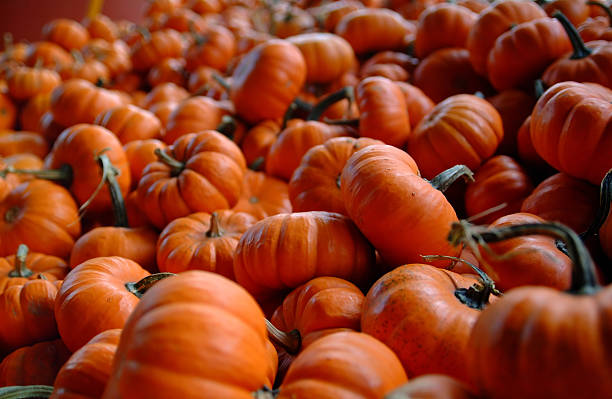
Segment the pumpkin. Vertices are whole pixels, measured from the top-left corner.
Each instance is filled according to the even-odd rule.
[[[470,60],[475,71],[483,76],[487,76],[487,61],[490,53],[495,46],[498,39],[501,35],[522,23],[537,19],[546,17],[546,13],[534,2],[518,0],[496,0],[491,6],[480,13],[477,20],[470,31],[466,45],[470,55]]]
[[[42,133],[42,129],[40,127],[40,122],[43,115],[50,110],[50,101],[51,97],[50,93],[36,95],[28,100],[20,110],[19,118],[19,122],[22,130]]]
[[[590,11],[590,6],[585,2],[577,2],[569,0],[554,0],[542,4],[542,7],[550,17],[554,17],[556,13],[563,13],[567,18],[569,23],[575,26],[577,26],[584,22],[589,17]]]
[[[160,271],[177,273],[189,270],[203,270],[218,273],[234,281],[233,262],[233,253],[242,234],[257,221],[253,216],[245,213],[228,210],[222,210],[209,214],[201,212],[191,214],[186,217],[176,219],[166,226],[161,233],[157,242],[157,259]]]
[[[60,46],[52,42],[46,41],[40,41],[30,44],[27,48],[25,56],[25,64],[30,67],[41,66],[50,69],[60,69],[73,63],[73,60],[69,53]]]
[[[403,151],[389,145],[372,145],[363,148],[352,155],[347,162],[342,172],[340,185],[346,210],[359,229],[372,243],[389,266],[421,261],[420,254],[438,254],[455,256],[460,252],[447,243],[445,229],[452,222],[457,220],[455,212],[442,193],[421,177],[417,165],[412,157]],[[389,208],[395,211],[388,212]]]
[[[137,186],[143,171],[147,165],[157,160],[158,159],[155,154],[155,150],[158,149],[162,150],[166,148],[166,144],[159,140],[155,139],[146,139],[144,140],[136,140],[128,142],[123,146],[130,168],[132,185]]]
[[[494,288],[489,278],[480,281],[472,275],[463,275],[429,265],[419,264],[408,264],[396,268],[379,279],[368,291],[363,307],[361,322],[361,330],[383,342],[396,353],[409,378],[430,373],[442,373],[467,382],[468,378],[464,365],[471,330],[481,311],[489,302],[489,296]]]
[[[0,157],[5,157],[25,153],[29,153],[41,158],[45,157],[49,151],[49,147],[45,139],[36,133],[21,131],[16,132],[8,130],[9,131],[0,131]]]
[[[93,123],[97,115],[104,111],[123,105],[124,102],[119,95],[113,92],[102,88],[98,88],[88,81],[81,79],[72,79],[59,86],[52,92],[51,99],[51,109],[55,121],[64,126],[71,126],[80,123]]]
[[[347,161],[353,153],[366,146],[374,144],[383,144],[381,141],[367,138],[338,137],[329,139],[324,143],[311,148],[303,157],[299,167],[295,170],[289,183],[289,195],[293,211],[299,212],[319,210],[338,213],[346,215],[343,198],[340,189],[340,176]]]
[[[102,398],[108,399],[133,398],[158,398],[179,397],[187,399],[201,398],[203,392],[212,397],[253,398],[250,393],[266,385],[271,387],[274,379],[276,356],[270,356],[263,313],[251,296],[242,288],[230,280],[216,274],[202,271],[187,271],[157,284],[141,299],[124,328],[114,361],[110,379]],[[156,373],[144,372],[152,368],[156,369]]]
[[[264,120],[248,130],[241,144],[241,148],[244,154],[247,164],[252,170],[265,169],[265,161],[270,148],[275,141],[282,130],[280,124],[273,120]]]
[[[217,101],[207,97],[201,96],[195,96],[182,101],[174,111],[170,115],[166,126],[166,130],[163,134],[163,140],[168,144],[174,143],[177,139],[186,134],[215,129],[221,122],[224,115],[230,114],[231,110],[226,103]]]
[[[329,139],[334,137],[347,136],[352,135],[350,129],[342,126],[333,126],[314,120],[307,121],[297,121],[288,125],[288,127],[282,130],[276,141],[272,144],[266,157],[265,170],[267,174],[289,181],[292,175],[299,165],[302,158],[309,149],[317,145],[322,144]]]
[[[316,277],[329,276],[343,278],[359,285],[364,284],[374,272],[374,255],[373,248],[350,219],[339,214],[315,211],[270,216],[254,224],[242,235],[234,254],[234,272],[236,281],[257,298],[269,297],[279,292],[292,289]]]
[[[3,322],[0,328],[0,357],[9,353],[19,348],[39,342],[55,339],[59,336],[53,311],[55,301],[58,289],[54,283],[43,279],[27,280],[23,285],[13,285],[5,289],[0,296],[0,316]]]
[[[596,84],[583,84],[575,82],[561,82],[551,87],[538,99],[531,116],[530,132],[533,146],[538,154],[549,164],[559,171],[598,185],[612,165],[612,158],[608,156],[612,150],[612,132],[609,121],[612,117],[612,91]],[[583,135],[586,130],[589,135]]]
[[[601,356],[602,351],[608,351],[604,337],[611,328],[610,319],[604,316],[609,312],[611,287],[600,287],[597,282],[593,264],[586,249],[572,230],[558,224],[550,225],[527,224],[480,231],[472,230],[469,234],[472,238],[490,243],[529,234],[546,234],[554,238],[563,240],[574,263],[574,268],[571,288],[567,293],[547,287],[530,286],[512,289],[482,312],[473,327],[466,359],[472,382],[483,396],[494,395],[500,399],[521,397],[526,399],[537,398],[548,395],[558,398],[573,398],[583,395],[590,397],[609,397],[612,393],[612,381],[607,377],[612,370],[609,358]],[[512,384],[508,384],[508,371],[512,372]],[[584,338],[578,345],[575,340],[578,335]],[[539,382],[535,384],[533,378],[537,376]],[[554,366],[562,363],[564,368]],[[578,362],[574,359],[584,359]]]
[[[68,271],[66,263],[63,259],[54,256],[37,253],[29,252],[26,245],[18,247],[17,254],[5,257],[0,257],[0,296],[8,288],[12,286],[22,286],[30,280],[40,280],[54,282],[58,280],[63,280]]]
[[[433,108],[435,104],[420,88],[405,82],[396,82],[395,83],[403,93],[407,107],[411,129],[412,131],[416,126]]]
[[[488,224],[502,216],[518,212],[525,199],[532,193],[533,185],[525,169],[512,158],[504,155],[498,155],[487,160],[476,172],[474,176],[474,182],[468,185],[465,195],[466,214],[471,217],[484,213],[487,213],[477,218],[478,223]],[[506,206],[496,211],[488,212],[492,209],[503,204]]]
[[[353,11],[343,16],[338,22],[333,32],[345,39],[351,46],[357,55],[361,55],[369,52],[387,50],[400,50],[407,45],[405,37],[414,31],[414,26],[395,11],[383,8],[365,8]]]
[[[326,3],[310,8],[310,11],[320,23],[326,32],[333,32],[340,21],[344,16],[353,11],[364,8],[364,6],[362,2],[351,0],[341,0],[332,2]]]
[[[314,33],[304,33],[287,38],[288,41],[298,47],[302,54],[306,63],[306,69],[307,73],[306,80],[307,83],[328,83],[337,79],[345,73],[355,67],[356,63],[355,54],[352,47],[346,40],[339,36],[331,33],[321,32]]]
[[[76,21],[64,18],[59,18],[49,22],[42,27],[42,38],[60,45],[65,49],[69,51],[74,49],[78,50],[85,46],[90,39],[90,35],[86,28]]]
[[[77,124],[63,131],[55,142],[50,154],[45,160],[45,165],[52,177],[62,179],[67,182],[70,190],[81,205],[88,203],[88,209],[97,212],[110,209],[111,197],[107,185],[99,188],[101,169],[98,159],[102,156],[106,157],[116,172],[116,178],[121,192],[124,196],[130,187],[131,179],[128,162],[124,151],[117,137],[111,132],[103,127],[87,124]],[[104,172],[103,167],[102,177],[111,171]],[[45,175],[44,170],[41,176]]]
[[[136,140],[142,140],[159,138],[161,134],[162,128],[161,123],[157,117],[151,112],[130,104],[110,109],[103,112],[97,116],[93,123],[106,128],[115,134],[119,140],[123,144]]]
[[[583,42],[578,33],[572,24],[564,14],[556,13],[553,16],[560,21],[568,36],[573,48],[573,52],[557,60],[547,68],[542,76],[543,82],[549,87],[557,83],[565,81],[586,82],[592,82],[600,84],[605,87],[612,88],[612,81],[609,76],[612,75],[612,45],[607,41],[601,41],[589,42],[588,46]]]
[[[607,40],[612,37],[612,27],[611,23],[612,19],[612,12],[609,7],[603,4],[599,1],[588,1],[587,3],[591,9],[597,11],[591,12],[591,17],[577,27],[578,32],[583,41],[587,42],[595,40]]]
[[[156,151],[161,161],[154,162],[145,168],[138,186],[138,196],[146,215],[155,226],[162,230],[171,220],[197,212],[210,212],[221,209],[229,209],[237,203],[242,187],[242,183],[246,167],[243,155],[236,145],[218,132],[209,130],[198,133],[193,133],[182,136],[166,151]]]
[[[537,99],[524,91],[516,89],[507,89],[490,97],[486,98],[495,108],[501,116],[504,135],[500,143],[496,153],[511,156],[516,156],[518,152],[518,132],[526,118],[530,115]]]
[[[229,97],[226,89],[222,86],[220,81],[215,79],[220,75],[216,69],[206,66],[201,66],[188,73],[187,86],[188,91],[196,95],[203,95],[207,97],[210,97],[216,100],[225,100]]]
[[[230,61],[235,54],[236,50],[236,41],[231,31],[221,25],[216,25],[208,28],[202,32],[194,35],[194,43],[187,49],[185,54],[186,66],[188,70],[192,71],[201,66],[208,66],[220,71],[225,71]]]
[[[92,58],[84,59],[81,53],[76,50],[72,50],[72,55],[75,61],[71,65],[65,66],[58,71],[63,81],[75,78],[83,79],[97,85],[102,86],[106,84],[110,81],[110,73],[107,66],[99,60]]]
[[[68,191],[62,187],[50,182],[42,180],[35,180],[23,183],[14,188],[0,203],[0,256],[7,256],[15,253],[20,244],[25,244],[33,251],[66,258],[72,249],[75,239],[80,235],[81,229],[76,203]],[[48,204],[53,204],[52,208]]]
[[[54,70],[43,68],[31,68],[24,65],[19,67],[10,69],[7,78],[8,92],[12,98],[19,100],[26,100],[41,94],[51,93],[55,88],[61,84],[61,79],[58,73]]]
[[[518,158],[521,160],[522,164],[526,166],[531,173],[537,172],[538,174],[544,172],[543,176],[547,177],[556,172],[536,151],[531,140],[530,125],[531,127],[531,116],[528,116],[524,121],[518,131],[516,136]]]
[[[487,58],[487,71],[489,80],[494,88],[499,91],[523,85],[536,78],[553,62],[571,50],[571,44],[561,25],[557,20],[549,18],[542,18],[518,24],[518,26],[500,35],[497,39]]]
[[[38,385],[52,385],[59,370],[68,359],[71,354],[64,344],[59,338],[55,340],[41,342],[33,345],[20,348],[8,355],[0,364],[0,387],[13,386]]]
[[[420,14],[415,35],[414,48],[415,55],[422,59],[434,51],[443,48],[452,47],[465,48],[468,35],[478,16],[477,14],[464,7],[450,3],[442,3],[430,7]]]
[[[317,397],[322,399],[341,398],[381,398],[387,393],[408,381],[407,377],[396,355],[386,346],[376,339],[366,334],[350,331],[333,333],[314,342],[298,355],[291,365],[279,390],[278,399],[301,398]]]
[[[111,329],[98,334],[79,350],[73,353],[59,371],[55,379],[53,392],[49,399],[58,399],[70,397],[85,399],[97,399],[101,397],[110,376],[112,361],[118,345],[122,329]]]
[[[271,6],[270,25],[269,32],[277,37],[285,39],[286,38],[314,30],[316,22],[313,16],[307,11],[288,2],[279,2]]]
[[[243,57],[233,71],[230,92],[230,97],[235,106],[236,113],[247,122],[253,124],[266,119],[280,118],[300,91],[306,79],[306,63],[299,49],[293,44],[288,41],[279,39],[272,39],[256,46]]]
[[[124,41],[118,40],[110,42],[100,39],[92,39],[85,47],[82,51],[85,58],[91,56],[106,65],[112,78],[116,78],[120,75],[129,71],[132,69],[132,64],[128,48]]]
[[[159,28],[171,29],[183,33],[192,32],[192,34],[201,32],[206,26],[205,20],[198,14],[187,8],[179,7],[164,15],[161,15],[159,21],[160,25]],[[157,21],[155,18],[151,18],[152,25],[148,28],[152,30],[157,30],[157,26],[155,26]]]
[[[94,16],[89,16],[83,19],[82,24],[87,30],[92,39],[102,39],[108,42],[114,42],[118,38],[119,34],[117,25],[107,16],[103,14],[97,14]]]
[[[0,93],[0,129],[12,129],[17,121],[17,108],[9,96],[3,93]]]
[[[287,183],[279,179],[269,176],[262,172],[258,172],[248,169],[244,176],[242,191],[237,203],[232,209],[236,212],[245,212],[250,214],[259,220],[263,219],[269,216],[282,213],[291,213],[292,208],[289,196]]]
[[[171,116],[174,111],[178,108],[179,104],[178,102],[170,101],[162,101],[152,105],[148,108],[159,120],[161,124],[163,129],[166,129]]]
[[[165,58],[177,58],[181,57],[185,48],[185,42],[180,33],[172,29],[164,29],[150,33],[146,32],[143,38],[132,47],[131,56],[132,64],[135,71],[142,71],[147,70],[154,66],[161,60]]]
[[[139,265],[133,261],[119,257],[111,256],[94,258],[81,263],[67,275],[58,293],[55,303],[55,316],[59,333],[67,347],[73,352],[85,345],[89,340],[101,332],[115,328],[122,328],[134,308],[145,291],[159,279],[168,275],[151,275]]]
[[[43,160],[36,155],[25,152],[1,158],[0,159],[0,200],[2,200],[13,188],[22,183],[33,179],[33,177],[26,174],[12,173],[11,170],[26,169],[41,169],[43,166]]]
[[[491,92],[490,85],[486,79],[475,72],[469,60],[469,54],[468,50],[461,48],[444,48],[432,52],[418,65],[414,72],[413,83],[425,93],[433,102],[438,103],[451,96],[459,94],[473,94],[477,92],[486,93]]]
[[[187,73],[185,69],[185,60],[182,58],[165,58],[150,69],[147,75],[147,81],[150,86],[154,87],[160,84],[169,82],[177,85],[182,86],[186,83],[186,79]]]
[[[437,104],[434,108],[418,125],[413,132],[408,142],[407,151],[415,160],[424,178],[431,178],[444,170],[457,164],[462,164],[471,169],[476,169],[488,158],[493,155],[503,136],[503,129],[500,115],[490,103],[476,96],[467,94],[459,94],[448,98]]]
[[[579,233],[585,232],[594,219],[598,207],[599,191],[597,187],[583,180],[572,177],[564,173],[557,173],[542,181],[530,194],[524,201],[520,209],[523,212],[534,214],[546,220],[562,223]]]
[[[441,374],[426,374],[410,380],[408,383],[401,386],[385,396],[385,399],[409,399],[416,398],[439,399],[477,399],[477,395],[473,391],[468,385],[451,377]]]

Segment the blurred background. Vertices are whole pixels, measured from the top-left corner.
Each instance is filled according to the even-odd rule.
[[[139,23],[147,0],[0,0],[0,35],[5,32],[12,32],[15,42],[25,39],[35,41],[40,39],[42,26],[47,22],[56,18],[70,18],[80,21],[86,16],[90,7],[100,7],[100,12],[114,20],[125,19]]]

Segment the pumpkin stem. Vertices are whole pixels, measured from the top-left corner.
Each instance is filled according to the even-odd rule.
[[[429,181],[432,186],[436,189],[444,193],[455,181],[461,177],[468,182],[474,182],[473,173],[467,166],[463,165],[456,165],[442,172]]]
[[[142,37],[146,42],[149,42],[151,39],[151,35],[150,31],[146,28],[142,26],[138,26],[136,29],[136,30]]]
[[[39,170],[27,169],[18,169],[10,166],[0,171],[0,177],[6,177],[6,175],[10,173],[21,174],[26,174],[31,175],[37,178],[47,180],[58,181],[66,186],[70,186],[72,179],[72,169],[70,165],[64,163],[60,168],[56,169],[43,169]]]
[[[216,73],[214,73],[211,75],[212,79],[213,79],[219,83],[226,91],[229,91],[230,89],[231,88],[229,83],[220,75]]]
[[[612,169],[610,169],[604,177],[600,186],[600,197],[599,206],[594,220],[585,232],[581,233],[580,237],[584,240],[598,232],[609,216],[610,210],[610,206],[612,199]]]
[[[279,393],[279,389],[274,389],[274,390],[266,386],[264,386],[264,387],[252,393],[252,396],[256,399],[273,399],[277,397]]]
[[[472,268],[479,276],[483,284],[475,284],[468,288],[457,288],[455,291],[455,296],[464,304],[471,308],[481,310],[487,305],[489,304],[489,299],[491,294],[498,296],[502,295],[500,291],[495,288],[495,283],[485,272],[475,265],[468,261],[457,257],[441,255],[424,255],[420,256],[427,261],[446,260],[451,260],[455,262],[463,262]]]
[[[538,234],[549,236],[564,242],[566,246],[568,254],[574,265],[572,272],[572,286],[568,292],[579,295],[586,294],[591,294],[601,289],[597,279],[593,262],[588,251],[576,233],[570,228],[559,223],[533,223],[500,227],[491,229],[480,226],[474,226],[464,221],[452,223],[448,237],[448,241],[455,246],[472,240],[479,243],[488,243],[497,242],[521,236]]]
[[[212,212],[210,220],[210,229],[207,231],[206,236],[209,237],[220,237],[224,235],[224,231],[221,227],[218,214],[217,212]]]
[[[253,170],[254,171],[259,171],[262,167],[265,161],[265,159],[263,156],[259,156],[249,165],[249,169]]]
[[[173,273],[164,272],[162,273],[158,273],[147,276],[137,282],[131,282],[125,283],[126,289],[137,297],[140,298],[154,285],[159,281],[164,279],[176,275]]]
[[[538,99],[543,95],[547,88],[546,87],[544,83],[541,79],[536,79],[534,82],[534,88],[533,86],[535,98]]]
[[[281,346],[290,354],[297,354],[301,348],[302,345],[301,340],[301,336],[300,332],[296,329],[288,332],[284,332],[275,327],[271,322],[266,319],[266,325],[268,334],[272,339],[275,343]]]
[[[4,219],[7,223],[11,223],[15,222],[15,221],[21,212],[21,208],[17,207],[19,206],[15,206],[10,208],[6,211],[4,215]]]
[[[608,6],[604,4],[597,1],[587,1],[586,4],[588,5],[600,7],[607,15],[609,19],[610,23],[610,27],[612,27],[612,9]]]
[[[298,97],[296,97],[289,106],[283,116],[283,119],[281,124],[280,131],[284,130],[288,124],[289,120],[293,119],[295,113],[299,110],[303,110],[308,112],[312,111],[313,107],[311,104],[303,100]]]
[[[352,86],[347,86],[335,92],[330,94],[317,103],[312,109],[310,113],[307,118],[307,120],[319,120],[327,108],[328,108],[335,103],[344,99],[348,99],[350,103],[354,101],[354,90]]]
[[[154,149],[154,153],[158,158],[162,162],[167,165],[172,169],[171,174],[172,176],[176,176],[180,174],[185,168],[185,164],[175,159],[165,152],[158,148]]]
[[[82,55],[78,50],[74,49],[73,48],[70,52],[71,55],[75,61],[76,64],[79,65],[83,65],[84,63],[84,59]]]
[[[234,139],[233,138],[238,126],[236,120],[232,116],[228,115],[224,115],[221,120],[220,124],[214,129],[230,139]]]
[[[558,19],[568,36],[571,43],[574,51],[570,58],[572,60],[585,58],[591,54],[592,50],[586,46],[576,29],[573,25],[562,12],[557,10],[553,13],[552,17]]]
[[[39,385],[31,385],[29,386],[9,386],[0,388],[0,399],[24,399],[45,398],[49,398],[53,392],[54,388],[53,386]]]
[[[26,264],[26,260],[29,250],[29,248],[24,244],[20,244],[17,251],[15,258],[15,268],[9,272],[8,277],[18,277],[27,278],[35,274],[28,268]]]

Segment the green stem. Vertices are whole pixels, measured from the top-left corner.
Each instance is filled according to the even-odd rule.
[[[167,165],[171,168],[171,175],[176,176],[180,174],[185,168],[185,164],[175,159],[161,149],[158,148],[154,150],[154,154],[158,157],[159,161],[160,161]]]
[[[238,126],[236,120],[232,116],[228,115],[224,115],[221,120],[220,124],[214,129],[221,133],[228,138],[233,139],[233,138]]]
[[[296,354],[300,351],[301,347],[301,336],[300,332],[296,329],[289,332],[284,332],[275,327],[273,324],[266,319],[266,325],[268,334],[272,339],[273,341],[281,346],[290,354]]]
[[[352,86],[347,86],[335,92],[330,94],[324,98],[318,103],[314,106],[307,118],[307,120],[319,120],[327,108],[328,108],[335,103],[344,99],[348,99],[350,102],[354,101],[354,90]]]
[[[213,79],[219,83],[226,91],[229,91],[231,87],[230,88],[230,84],[220,75],[216,73],[213,73],[212,75],[212,79]]]
[[[469,182],[474,182],[473,173],[467,166],[463,165],[456,165],[442,172],[429,181],[432,186],[436,189],[444,193],[457,179],[462,178]]]
[[[565,31],[568,36],[571,43],[574,51],[570,59],[580,59],[585,58],[591,54],[592,50],[585,45],[582,39],[577,31],[573,25],[561,11],[555,11],[552,16],[552,17],[557,19],[562,25]]]
[[[29,386],[12,386],[4,387],[0,388],[0,399],[23,399],[46,398],[50,397],[54,389],[54,386],[38,385],[31,385]]]
[[[610,27],[612,27],[612,9],[608,6],[599,2],[595,1],[587,1],[586,4],[588,5],[600,7],[607,15],[610,22]]]
[[[593,262],[588,251],[576,233],[568,227],[558,223],[535,223],[507,226],[491,229],[480,226],[475,226],[463,221],[453,223],[447,239],[452,245],[456,246],[462,243],[468,244],[474,242],[481,244],[497,242],[525,235],[545,235],[563,241],[566,246],[568,255],[574,264],[572,271],[572,286],[568,292],[579,295],[588,295],[596,292],[601,288],[597,280],[595,269]]]
[[[265,157],[261,156],[259,157],[258,157],[249,165],[249,169],[253,170],[254,171],[259,171],[262,167],[263,166],[265,161]]]
[[[219,217],[217,212],[213,212],[211,215],[210,222],[210,227],[206,234],[207,237],[212,238],[220,237],[224,235],[224,232],[220,225]]]
[[[140,298],[154,285],[159,281],[164,279],[176,275],[173,273],[169,273],[165,272],[161,273],[152,274],[142,279],[137,282],[131,282],[125,283],[126,289],[137,297]]]
[[[489,303],[490,295],[501,296],[501,292],[496,289],[495,283],[485,272],[475,265],[468,261],[457,257],[441,255],[429,255],[425,256],[420,256],[427,261],[446,260],[451,260],[455,262],[461,262],[466,264],[472,268],[479,276],[483,284],[475,284],[468,288],[457,288],[455,291],[455,295],[459,301],[471,308],[481,310],[485,308]]]
[[[543,95],[547,88],[545,86],[544,81],[540,79],[536,79],[534,82],[534,94],[536,99],[538,99]]]
[[[35,274],[28,268],[26,264],[26,260],[29,250],[29,248],[24,244],[20,244],[17,251],[15,258],[15,266],[14,270],[10,271],[8,275],[10,277],[16,277],[27,278]]]
[[[5,177],[9,173],[22,174],[26,174],[31,175],[37,178],[47,180],[58,181],[66,186],[70,186],[72,181],[72,169],[70,165],[64,163],[60,168],[56,169],[43,169],[39,170],[27,169],[18,169],[10,166],[0,171],[0,177]]]
[[[612,197],[612,169],[610,169],[604,177],[600,186],[599,206],[594,220],[585,232],[581,233],[580,236],[583,240],[597,233],[609,216]]]
[[[102,170],[102,179],[107,185],[110,194],[115,224],[116,227],[129,227],[125,203],[121,189],[116,178],[119,174],[119,170],[113,166],[107,155],[101,154],[96,157],[99,164]]]

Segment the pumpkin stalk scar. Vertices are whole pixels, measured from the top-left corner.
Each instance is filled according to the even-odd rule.
[[[473,173],[467,166],[463,165],[456,165],[442,172],[436,176],[431,180],[429,182],[434,188],[444,193],[457,179],[462,178],[467,182],[474,182]]]
[[[131,282],[125,283],[126,289],[137,297],[140,298],[154,285],[159,281],[168,277],[174,276],[174,273],[162,272],[164,273],[158,273],[147,276],[137,282]]]
[[[26,259],[29,249],[25,244],[20,244],[18,248],[17,253],[15,257],[15,268],[7,274],[10,277],[20,277],[27,278],[33,275],[33,273],[26,265]]]
[[[219,219],[218,214],[217,212],[213,212],[211,215],[210,222],[210,229],[206,232],[206,236],[209,237],[214,237],[214,238],[223,236],[225,232],[224,231],[221,227]]]
[[[274,342],[282,346],[288,353],[293,355],[298,353],[300,351],[302,344],[302,340],[300,332],[296,329],[288,332],[284,332],[275,327],[273,324],[266,319],[266,325],[268,334]]]
[[[185,168],[185,164],[176,160],[168,154],[161,150],[162,149],[156,148],[154,153],[158,158],[161,162],[167,165],[171,168],[171,176],[174,177],[178,176]]]

